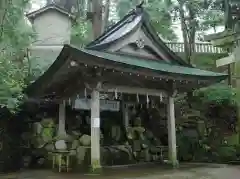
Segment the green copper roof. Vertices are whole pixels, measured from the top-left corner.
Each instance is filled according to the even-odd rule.
[[[143,5],[142,3],[138,5],[137,4],[136,8],[131,11],[127,14],[119,21],[115,24],[110,27],[101,35],[96,39],[88,44],[85,48],[90,50],[103,51],[109,49],[109,47],[113,45],[114,46],[119,42],[124,39],[127,39],[132,38],[128,35],[136,33],[137,29],[141,30],[152,43],[154,44],[155,48],[159,50],[166,57],[165,61],[167,60],[171,60],[174,64],[178,64],[183,66],[187,66],[192,67],[188,63],[181,58],[175,53],[165,44],[151,24],[151,20],[149,15],[142,6]]]
[[[209,71],[199,69],[190,67],[179,66],[166,63],[166,62],[157,61],[129,56],[123,55],[114,54],[105,52],[94,51],[92,50],[81,49],[80,51],[81,51],[90,55],[91,55],[114,62],[130,65],[134,67],[138,67],[156,71],[161,72],[172,73],[182,75],[187,75],[203,77],[222,77],[226,78],[228,76],[225,74],[221,73],[217,73]]]
[[[102,66],[105,65],[109,65],[113,67],[119,67],[129,69],[137,72],[145,69],[146,73],[151,73],[158,76],[165,75],[163,76],[174,78],[180,77],[187,80],[204,80],[208,81],[207,85],[214,83],[219,82],[227,78],[227,74],[220,73],[216,73],[191,67],[169,64],[168,62],[157,60],[153,60],[114,53],[105,52],[86,49],[79,49],[75,47],[69,45],[65,45],[58,57],[45,73],[40,77],[36,81],[30,85],[28,87],[25,91],[28,95],[37,95],[41,93],[45,94],[45,90],[49,89],[57,84],[51,80],[55,75],[55,79],[59,78],[59,74],[62,74],[56,72],[68,69],[67,67],[63,68],[66,64],[72,60],[74,60],[80,63],[88,64],[93,65],[98,65]],[[63,77],[64,76],[68,78],[68,73],[62,73]],[[201,83],[198,87],[207,86]]]

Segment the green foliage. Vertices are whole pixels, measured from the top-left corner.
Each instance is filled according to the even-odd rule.
[[[237,159],[236,155],[237,153],[236,147],[234,146],[223,145],[225,146],[221,146],[217,147],[217,149],[216,153],[219,161],[226,162],[228,162],[233,161]]]
[[[239,159],[240,153],[240,147],[236,145],[223,144],[224,138],[219,135],[219,131],[221,133],[221,131],[220,131],[215,130],[213,126],[212,128],[212,132],[209,133],[205,135],[200,135],[197,137],[191,137],[187,135],[184,135],[183,130],[178,130],[177,134],[178,156],[180,161],[188,161],[207,162],[226,162],[235,161]],[[218,137],[214,137],[214,135],[217,135]],[[217,131],[217,134],[213,134],[216,133]]]
[[[224,15],[222,11],[218,10],[215,10],[213,9],[208,11],[204,14],[203,15],[202,20],[200,24],[200,29],[203,30],[207,30],[211,28],[213,28],[215,30],[217,26],[222,25],[223,25],[224,19]]]
[[[136,5],[140,2],[137,0],[120,0],[117,5],[117,11],[120,18],[120,19],[124,17],[130,10],[136,7]]]
[[[213,102],[214,103],[222,104],[228,102],[226,103],[232,104],[236,104],[238,103],[237,92],[235,89],[229,86],[222,84],[217,84],[209,87],[200,89],[196,91],[194,95],[198,97],[199,97],[200,100],[205,103],[209,103],[208,104]]]
[[[153,26],[159,35],[168,40],[175,40],[178,38],[177,37],[173,30],[171,13],[169,4],[167,0],[149,0],[146,4],[145,2],[145,7],[150,16],[150,19]],[[131,9],[135,8],[135,6],[140,2],[137,0],[131,0],[133,1],[125,0],[120,0],[117,5],[117,12],[119,17],[121,18],[127,14]]]
[[[20,0],[16,1],[4,0],[1,3],[0,19],[1,19],[0,23],[1,28],[0,29],[0,74],[0,106],[5,106],[11,109],[15,109],[17,105],[23,96],[22,91],[25,85],[25,80],[29,73],[28,61],[26,57],[26,50],[33,37],[31,29],[24,18],[24,10],[28,4],[28,0]]]
[[[71,39],[71,44],[73,44],[79,47],[83,47],[84,46],[92,40],[92,33],[93,35],[91,23],[88,21],[82,20],[84,19],[79,18],[75,24],[74,24],[72,28]]]
[[[180,131],[177,135],[178,154],[179,160],[182,161],[192,161],[194,157],[194,151],[196,150],[193,148],[198,146],[196,145],[198,141],[196,139],[188,137],[189,136],[184,136]]]
[[[193,64],[198,68],[206,70],[215,71],[217,70],[216,64],[216,60],[217,60],[224,57],[226,55],[224,54],[201,54],[203,53],[199,54],[200,53],[196,54],[195,53],[193,60]]]
[[[184,19],[185,24],[189,29],[189,31],[191,27],[195,27],[198,31],[208,30],[210,28],[215,28],[216,26],[223,25],[223,22],[224,14],[218,6],[217,1],[219,0],[177,0],[176,2],[174,1],[171,2],[173,7],[175,11],[175,18],[179,19],[183,18],[179,14],[181,10],[184,10]]]
[[[168,1],[166,0],[149,0],[147,4],[146,5],[146,9],[150,16],[151,23],[156,31],[160,35],[164,38],[168,40],[177,40],[177,37],[173,30],[173,23],[171,13],[171,7]]]

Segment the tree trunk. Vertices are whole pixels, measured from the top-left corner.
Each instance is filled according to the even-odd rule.
[[[225,10],[224,14],[225,18],[224,16],[225,26],[226,30],[227,29],[232,27],[233,25],[233,20],[231,14],[231,10],[229,0],[224,0],[224,10]]]
[[[0,13],[0,41],[1,41],[4,31],[4,25],[6,18],[7,12],[7,8],[9,5],[9,1],[7,0],[1,0],[0,3],[0,10],[1,8]]]
[[[179,0],[178,0],[179,6],[179,12],[180,16],[182,33],[184,42],[184,49],[185,57],[186,61],[190,64],[192,64],[195,51],[195,47],[196,29],[195,14],[194,10],[191,5],[192,4],[186,5],[184,6],[184,2],[185,1]],[[189,108],[192,108],[192,106],[193,92],[191,91],[187,93],[187,98],[186,98]],[[189,14],[188,25],[186,22],[185,12],[184,7],[188,10]]]
[[[179,10],[181,25],[182,34],[184,43],[184,49],[185,59],[188,63],[189,62],[191,61],[189,57],[190,52],[189,41],[188,34],[188,30],[185,20],[184,8],[183,10],[184,5],[181,0],[180,2],[179,0]]]
[[[110,0],[106,0],[104,8],[103,22],[102,27],[102,32],[107,28],[108,24],[109,17],[110,11],[110,5],[111,1]]]
[[[86,15],[86,11],[85,13],[86,9],[86,0],[77,0],[77,10],[78,12],[76,16],[79,17],[85,17]]]
[[[52,4],[52,0],[46,0],[47,2],[46,3],[47,5]]]
[[[194,11],[191,6],[188,7],[189,11],[189,19],[190,17],[189,25],[190,27],[188,28],[189,32],[188,31],[189,37],[189,43],[190,47],[189,52],[189,64],[192,64],[194,59],[193,60],[195,51],[195,46],[196,30],[196,19],[195,21],[196,16]]]
[[[102,28],[103,30],[102,25],[103,23],[102,22],[103,18],[102,20],[102,0],[94,0],[92,1],[93,15],[92,22],[93,26],[94,38],[96,38],[102,34]]]

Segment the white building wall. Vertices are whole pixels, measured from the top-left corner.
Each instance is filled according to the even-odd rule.
[[[55,10],[48,10],[40,15],[34,19],[33,23],[33,27],[35,30],[37,34],[37,41],[32,45],[62,45],[70,42],[71,30],[71,19],[68,17]]]

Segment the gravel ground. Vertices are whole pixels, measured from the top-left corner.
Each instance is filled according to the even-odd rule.
[[[72,179],[240,179],[240,166],[216,165],[203,164],[199,165],[193,164],[185,164],[185,167],[181,167],[180,169],[164,169],[160,166],[156,166],[136,168],[132,168],[110,169],[106,170],[100,175],[94,175],[70,173],[66,174],[67,173],[61,173],[61,174],[47,170],[34,170],[24,171],[17,173],[10,174],[4,175],[0,175],[0,179],[67,179],[65,178]]]

